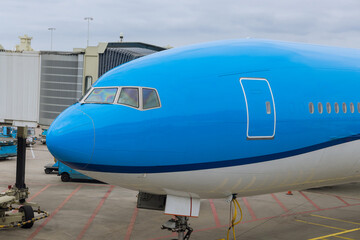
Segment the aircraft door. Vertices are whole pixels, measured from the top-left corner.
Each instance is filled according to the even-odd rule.
[[[276,125],[276,116],[275,105],[273,96],[270,84],[266,79],[260,78],[240,78],[240,83],[242,87],[246,105],[247,117],[247,139],[253,139],[251,140],[262,139],[273,139],[275,135]]]

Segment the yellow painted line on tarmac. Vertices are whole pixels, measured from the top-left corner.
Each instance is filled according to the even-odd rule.
[[[333,237],[347,240],[356,240],[354,239],[340,236],[335,236]]]
[[[347,223],[353,224],[360,225],[360,223],[356,222],[348,221],[340,219],[332,218],[319,215],[313,214],[309,215],[312,216],[326,219],[336,221]]]
[[[316,223],[300,220],[296,220],[296,221],[308,224],[313,225],[329,228],[337,230],[344,231],[342,232],[348,231],[348,230],[336,227],[326,225],[322,224]],[[336,235],[328,235],[316,238],[310,239],[309,240],[321,239],[322,240],[327,240],[327,237],[333,237],[349,240],[354,240],[356,239],[347,238],[339,236],[336,236],[338,235],[342,235],[339,233],[335,233]]]
[[[326,225],[322,224],[315,223],[301,220],[296,220],[296,221],[312,225],[320,226],[333,229],[342,231],[346,231],[346,229],[344,229],[336,227]]]
[[[354,228],[356,229],[352,229],[337,233],[332,234],[319,237],[310,239],[308,240],[321,240],[319,239],[323,240],[329,237],[338,237],[336,236],[352,232],[359,231],[360,229],[360,228]]]

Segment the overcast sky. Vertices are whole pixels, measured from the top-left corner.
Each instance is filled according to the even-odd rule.
[[[71,50],[76,47],[86,47],[87,35],[87,23],[83,17],[94,17],[90,23],[90,45],[96,45],[100,42],[110,42],[119,41],[119,34],[123,33],[125,41],[138,41],[161,46],[179,46],[208,41],[251,37],[292,41],[360,48],[360,0],[354,0],[221,0],[84,0],[0,0],[0,44],[11,51],[19,41],[18,36],[25,34],[33,37],[32,46],[35,50],[50,50],[50,34],[49,27],[55,27],[53,43],[53,50]]]

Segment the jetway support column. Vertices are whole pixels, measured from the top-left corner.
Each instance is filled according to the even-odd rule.
[[[16,181],[15,186],[20,192],[27,193],[27,189],[25,183],[25,171],[26,151],[26,145],[27,131],[27,127],[18,127],[17,134],[18,145],[17,148],[17,158],[16,177]],[[22,195],[19,200],[20,202],[24,202],[27,197],[28,194],[20,194]]]

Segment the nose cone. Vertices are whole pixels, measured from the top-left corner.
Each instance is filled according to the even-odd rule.
[[[47,146],[52,155],[57,159],[76,169],[84,169],[91,160],[94,148],[95,134],[93,121],[89,116],[80,110],[75,106],[70,107],[58,116],[49,128],[47,135]]]

